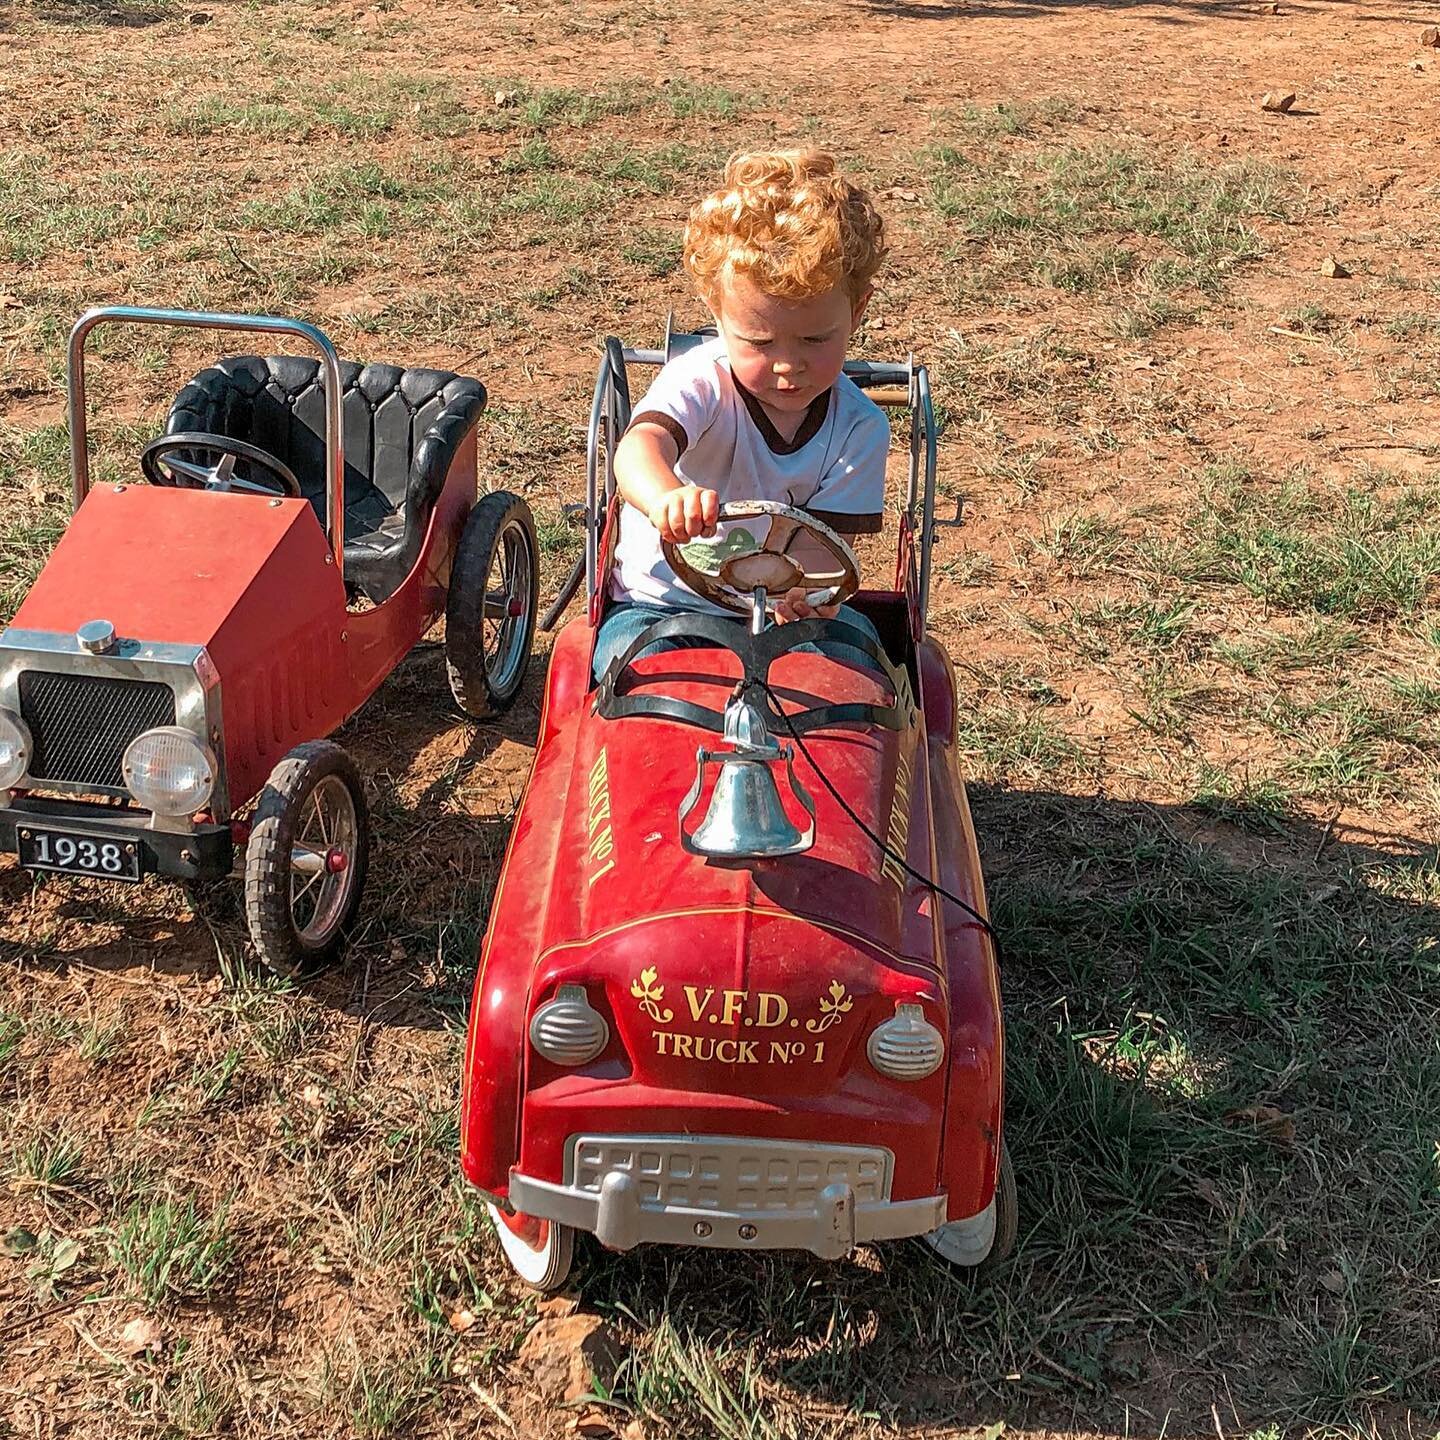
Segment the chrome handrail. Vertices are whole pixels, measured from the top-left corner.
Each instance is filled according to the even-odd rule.
[[[85,342],[91,331],[104,322],[117,321],[178,327],[283,334],[307,341],[319,352],[324,380],[326,428],[326,533],[336,567],[343,578],[344,554],[344,450],[342,416],[342,385],[338,355],[330,339],[315,325],[285,318],[127,306],[108,306],[89,309],[78,320],[70,333],[67,356],[67,382],[73,500],[77,509],[90,489],[85,396]]]
[[[906,390],[912,417],[904,508],[920,551],[916,574],[920,628],[923,636],[927,620],[935,526],[937,458],[937,433],[927,368],[910,357],[905,363],[847,359],[843,372],[865,387],[894,387]],[[599,544],[613,487],[613,450],[628,421],[628,413],[621,416],[616,389],[618,374],[628,364],[659,368],[676,354],[713,337],[676,331],[668,324],[664,349],[624,347],[614,339],[607,340],[594,388],[587,443],[585,580],[587,597],[592,600],[602,577],[598,573]],[[606,463],[603,489],[600,467],[602,436]],[[562,605],[556,605],[547,619],[552,623]]]

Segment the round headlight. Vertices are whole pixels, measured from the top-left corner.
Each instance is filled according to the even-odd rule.
[[[18,784],[26,776],[32,752],[32,745],[30,733],[24,721],[12,712],[0,708],[0,789],[8,789]]]
[[[894,1016],[877,1027],[868,1039],[867,1054],[872,1064],[880,1073],[897,1079],[914,1081],[925,1078],[937,1069],[944,1057],[944,1042],[939,1030],[927,1021],[921,1005],[898,1003]]]
[[[168,815],[191,815],[209,800],[215,784],[216,764],[214,753],[189,731],[177,726],[165,726],[144,732],[131,742],[123,756],[122,769],[127,787],[136,800],[152,811]]]
[[[531,1042],[539,1053],[553,1063],[564,1065],[582,1065],[594,1058],[605,1048],[609,1038],[609,1028],[603,1016],[589,1004],[584,987],[577,985],[561,985],[555,998],[540,1006],[533,1015],[530,1027]]]

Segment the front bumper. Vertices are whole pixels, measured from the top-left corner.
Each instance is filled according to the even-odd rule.
[[[565,1183],[546,1182],[512,1169],[508,1199],[513,1209],[592,1233],[607,1247],[624,1251],[644,1242],[743,1249],[803,1249],[830,1260],[842,1257],[860,1243],[924,1235],[947,1223],[944,1194],[897,1202],[889,1198],[893,1155],[879,1148],[683,1135],[573,1136],[567,1146]],[[994,1205],[958,1225],[982,1257],[989,1249],[994,1230]]]
[[[29,823],[102,840],[118,839],[137,846],[141,874],[157,874],[184,879],[220,878],[230,874],[234,861],[233,841],[229,824],[200,825],[189,831],[166,831],[149,828],[149,813],[107,805],[20,795],[0,807],[0,853],[18,853],[18,832]],[[104,879],[103,873],[85,877]]]

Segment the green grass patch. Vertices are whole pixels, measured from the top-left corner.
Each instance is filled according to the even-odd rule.
[[[1440,491],[1432,485],[1407,484],[1389,488],[1324,486],[1299,473],[1273,480],[1231,466],[1209,467],[1200,474],[1201,501],[1185,530],[1195,538],[1175,544],[1169,561],[1186,580],[1236,585],[1279,612],[1312,613],[1343,619],[1374,619],[1415,612],[1425,606],[1440,572]]]
[[[185,1199],[134,1199],[114,1229],[111,1242],[112,1257],[146,1303],[154,1305],[173,1297],[204,1297],[212,1292],[231,1266],[235,1252],[235,1241],[228,1228],[228,1208],[224,1206],[207,1214],[192,1197]]]
[[[1006,273],[1074,292],[1110,292],[1136,286],[1156,297],[1186,290],[1214,291],[1228,268],[1257,256],[1263,247],[1253,220],[1283,218],[1288,212],[1289,177],[1272,165],[1254,161],[1216,165],[1209,159],[1183,151],[1166,161],[1150,153],[1105,147],[1026,151],[1004,164],[991,147],[963,143],[935,145],[921,156],[933,208],[969,242],[989,251],[989,274]],[[1003,128],[981,132],[981,139],[1028,133]],[[1147,242],[1143,259],[1135,238]]]

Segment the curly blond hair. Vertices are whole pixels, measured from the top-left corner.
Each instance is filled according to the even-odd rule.
[[[867,193],[841,176],[833,155],[813,148],[787,151],[736,153],[727,162],[722,186],[692,207],[684,235],[684,263],[705,303],[717,309],[725,279],[742,274],[764,293],[783,300],[810,300],[843,285],[854,302],[867,291],[887,252],[883,221]]]

